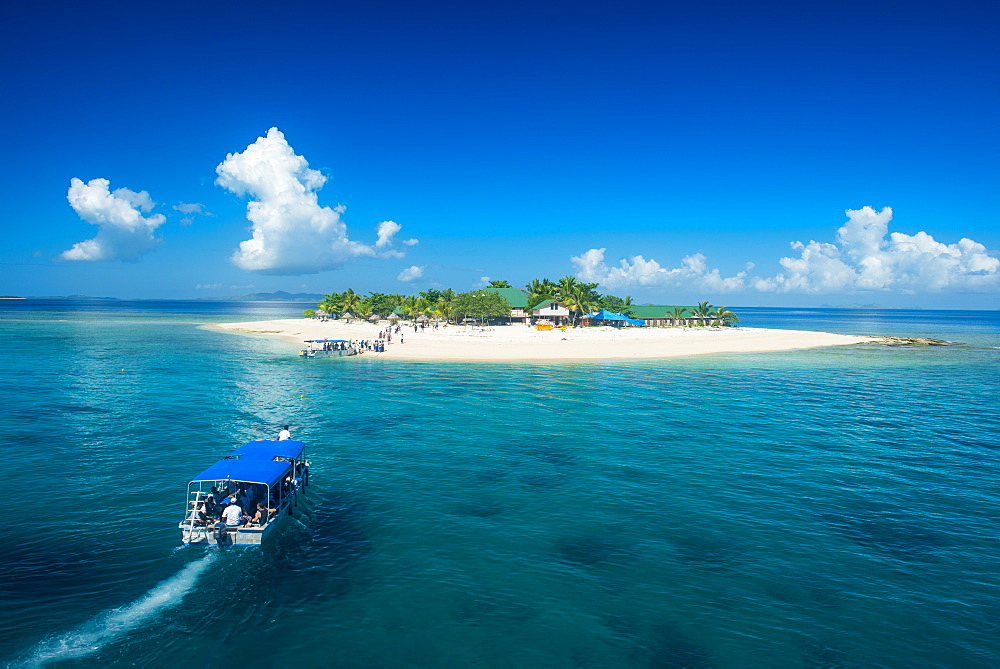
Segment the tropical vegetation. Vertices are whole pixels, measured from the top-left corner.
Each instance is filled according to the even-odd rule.
[[[506,280],[491,280],[485,288],[457,294],[453,289],[430,289],[411,295],[370,292],[364,296],[347,287],[345,292],[324,294],[313,315],[323,318],[366,319],[384,319],[392,317],[412,319],[424,318],[458,323],[468,320],[479,322],[508,317],[512,308],[510,302],[494,289],[512,289],[512,285]],[[581,282],[575,276],[567,275],[554,282],[547,278],[533,279],[524,286],[528,311],[549,300],[557,300],[568,308],[572,324],[578,325],[583,316],[603,309],[632,317],[636,306],[630,296],[621,297],[597,292],[598,284]],[[715,307],[707,302],[701,302],[695,307],[674,307],[669,317],[670,325],[733,325],[741,322],[736,314],[725,307]]]

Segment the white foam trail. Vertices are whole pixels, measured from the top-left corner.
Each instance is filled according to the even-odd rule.
[[[50,640],[42,642],[20,666],[39,667],[49,662],[82,657],[98,651],[112,641],[137,628],[161,612],[179,604],[187,593],[192,590],[198,578],[210,565],[218,553],[212,552],[200,560],[190,563],[175,575],[159,584],[139,599],[129,605],[103,612],[77,629]]]

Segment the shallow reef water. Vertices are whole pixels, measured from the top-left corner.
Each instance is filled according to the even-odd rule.
[[[723,667],[992,666],[1000,655],[996,519],[1000,514],[1000,312],[737,309],[746,325],[949,339],[962,345],[942,347],[859,346],[654,361],[490,364],[389,361],[372,357],[299,360],[284,343],[199,329],[202,323],[293,316],[303,305],[152,303],[21,303],[0,312],[2,452],[7,479],[31,498],[34,512],[9,521],[0,583],[0,660],[14,666],[155,666],[181,663],[361,667]],[[181,548],[177,527],[187,479],[244,441],[273,435],[286,422],[308,446],[314,474],[304,512],[260,550]]]

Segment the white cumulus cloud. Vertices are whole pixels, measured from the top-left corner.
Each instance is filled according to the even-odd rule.
[[[374,246],[349,239],[346,225],[340,216],[347,209],[342,205],[332,208],[318,205],[317,192],[328,180],[321,172],[310,168],[304,157],[297,155],[277,128],[273,128],[240,153],[229,154],[217,167],[217,184],[238,195],[250,197],[246,216],[252,224],[252,238],[242,242],[232,257],[234,264],[247,271],[269,274],[292,275],[313,273],[336,268],[357,257],[378,255],[396,257],[403,254],[390,248],[393,237],[401,226],[391,221],[381,222],[377,228],[378,240]]]
[[[75,244],[58,257],[65,260],[100,261],[105,260],[134,260],[157,246],[162,241],[154,236],[155,230],[166,220],[162,214],[147,215],[156,204],[146,191],[135,192],[123,187],[109,192],[110,181],[100,178],[84,183],[81,179],[73,178],[67,194],[69,203],[82,220],[99,227],[95,237]]]
[[[404,282],[410,282],[423,276],[424,272],[425,266],[418,266],[414,265],[401,271],[397,276],[397,280]]]
[[[383,221],[376,226],[377,236],[376,247],[381,248],[391,243],[395,234],[403,227],[393,221]]]
[[[845,211],[849,220],[837,231],[835,243],[811,241],[790,243],[799,257],[783,257],[778,261],[783,270],[770,277],[753,276],[754,263],[747,263],[745,270],[729,277],[723,276],[719,269],[709,269],[705,255],[698,253],[684,257],[677,268],[664,267],[654,260],[639,255],[620,260],[616,266],[607,265],[604,258],[605,249],[591,249],[571,259],[581,280],[598,283],[608,289],[653,285],[683,288],[713,293],[764,292],[822,294],[868,291],[897,291],[902,293],[984,291],[1000,289],[1000,259],[991,256],[983,244],[964,238],[953,244],[940,243],[924,231],[911,235],[887,231],[893,212],[888,206],[879,211],[866,205],[862,209]]]
[[[653,286],[688,287],[710,292],[738,292],[744,287],[749,270],[730,277],[723,277],[718,269],[708,269],[706,256],[698,253],[684,257],[677,268],[663,267],[655,260],[638,255],[628,259],[621,259],[616,267],[608,266],[604,259],[605,248],[593,249],[570,259],[576,267],[576,276],[586,282],[595,282],[608,289],[624,288],[632,285]]]

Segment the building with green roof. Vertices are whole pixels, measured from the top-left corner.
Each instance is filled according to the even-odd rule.
[[[697,307],[689,306],[645,305],[639,306],[630,306],[629,309],[635,318],[645,320],[647,326],[660,326],[683,325],[692,320],[700,320],[705,321],[718,320],[714,318],[700,319],[694,319],[693,314]],[[675,322],[674,310],[678,308],[686,310],[686,316],[679,320],[682,322]]]
[[[510,322],[526,322],[528,317],[526,312],[527,302],[527,296],[521,289],[515,288],[502,288],[488,287],[480,290],[493,292],[498,294],[505,299],[511,304]]]

